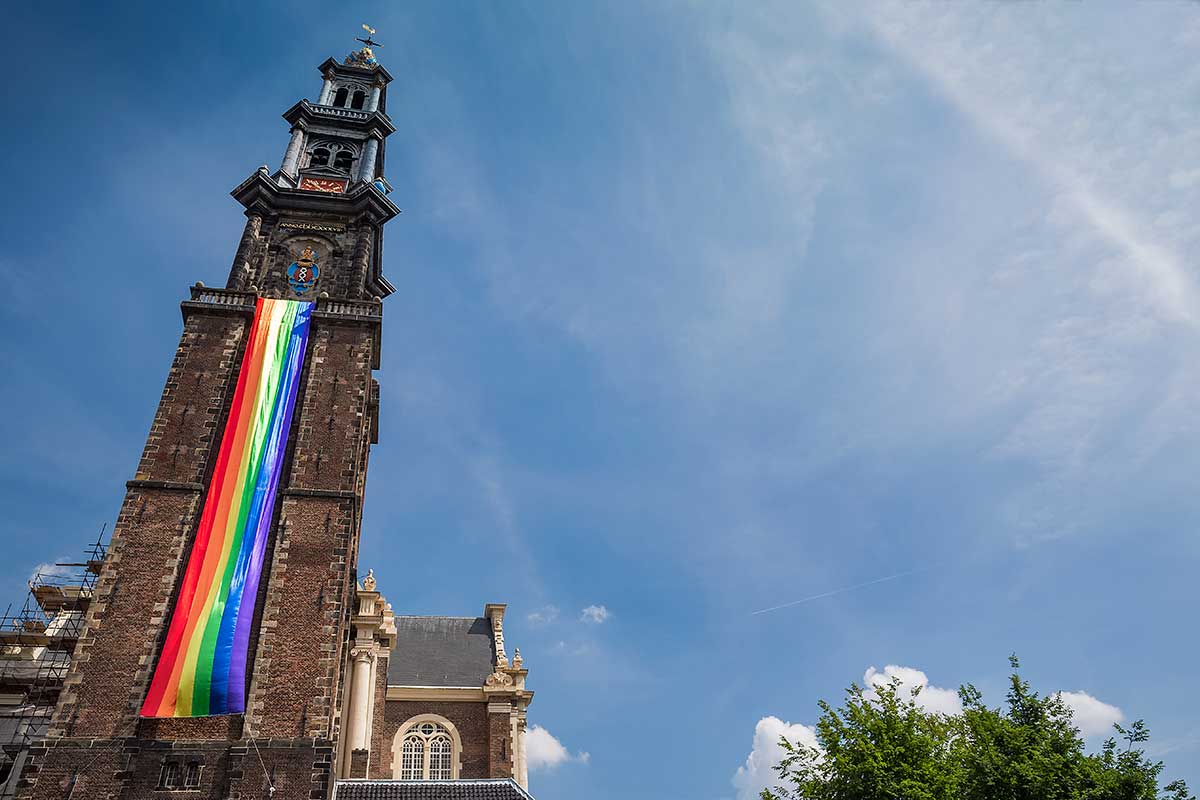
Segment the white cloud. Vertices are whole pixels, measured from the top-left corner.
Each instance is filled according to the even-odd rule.
[[[901,696],[905,696],[915,688],[921,689],[916,698],[917,704],[927,711],[953,715],[961,712],[961,704],[956,690],[941,688],[929,685],[928,677],[923,671],[909,667],[888,664],[881,672],[873,666],[869,667],[864,675],[863,682],[866,687],[875,687],[887,684],[898,677],[901,685]]]
[[[817,747],[815,729],[805,725],[788,723],[774,716],[760,718],[755,727],[752,749],[743,765],[738,768],[731,781],[736,791],[737,800],[756,800],[763,789],[777,785],[777,778],[774,767],[783,758],[784,752],[779,743],[781,736],[792,742],[812,747]]]
[[[531,771],[543,769],[552,769],[570,761],[577,761],[585,764],[590,762],[590,753],[583,751],[573,755],[568,750],[559,740],[543,727],[539,725],[534,725],[526,732],[526,752],[529,767]]]
[[[1124,718],[1123,712],[1115,706],[1105,703],[1083,691],[1077,692],[1059,692],[1058,695],[1073,712],[1075,724],[1085,736],[1099,735],[1111,732],[1113,724],[1121,722]]]
[[[592,624],[602,624],[608,620],[611,616],[611,612],[603,605],[589,605],[581,611],[580,621]]]
[[[77,569],[73,567],[63,566],[58,563],[47,562],[38,564],[30,574],[29,580],[32,581],[39,577],[44,578],[57,578],[68,577],[76,573]],[[64,558],[63,561],[67,561],[70,559]]]
[[[550,624],[558,619],[560,611],[555,605],[546,605],[527,614],[526,619],[528,623],[534,626],[542,626]]]

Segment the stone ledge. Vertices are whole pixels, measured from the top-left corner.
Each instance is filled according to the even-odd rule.
[[[126,482],[127,490],[138,489],[160,489],[172,491],[181,491],[202,492],[204,489],[204,485],[196,482],[186,482],[140,479],[134,479]]]
[[[355,491],[351,490],[322,489],[298,487],[288,487],[281,492],[282,495],[290,497],[305,497],[324,498],[347,499],[357,499],[358,495]]]

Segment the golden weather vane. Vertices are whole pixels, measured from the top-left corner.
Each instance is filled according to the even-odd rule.
[[[362,24],[362,28],[367,32],[367,38],[355,37],[355,40],[363,43],[367,47],[383,47],[383,44],[372,40],[371,36],[377,31],[375,29],[366,24]]]

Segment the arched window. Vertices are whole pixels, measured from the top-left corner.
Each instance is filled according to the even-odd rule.
[[[425,777],[424,767],[425,759],[425,743],[422,737],[415,735],[409,735],[404,740],[402,752],[402,759],[400,780],[419,780]]]
[[[347,102],[348,92],[347,88],[342,87],[337,90],[335,95],[333,105],[337,107],[345,107]]]
[[[336,154],[333,165],[337,169],[349,172],[353,161],[353,153],[345,149],[341,149]]]
[[[434,715],[422,715],[409,720],[398,732],[393,745],[393,778],[401,780],[448,780],[457,778],[461,742],[455,728],[447,719]]]
[[[366,98],[365,91],[359,90],[353,93],[351,105],[351,109],[361,110],[364,106]]]
[[[429,771],[428,778],[433,779],[451,779],[452,775],[453,744],[448,734],[438,733],[429,739]]]
[[[310,160],[309,166],[313,167],[320,166],[328,166],[330,158],[330,152],[327,148],[321,147],[313,150]]]

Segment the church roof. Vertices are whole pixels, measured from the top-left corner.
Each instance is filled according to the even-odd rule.
[[[434,686],[481,687],[494,669],[493,635],[490,622],[486,618],[395,616],[395,644],[390,656],[387,675],[387,684],[398,686]]]
[[[333,800],[532,800],[530,795],[511,779],[482,779],[478,780],[400,781],[368,780],[340,780],[335,784]]]

